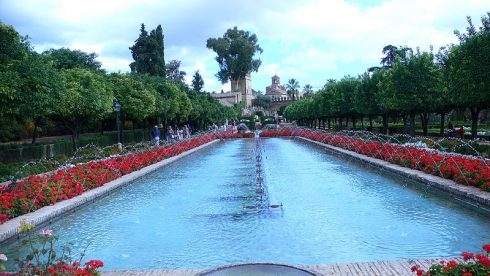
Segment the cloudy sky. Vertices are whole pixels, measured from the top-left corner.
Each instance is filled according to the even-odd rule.
[[[188,83],[197,69],[203,75],[206,91],[219,91],[230,86],[223,86],[214,75],[219,70],[213,52],[205,47],[207,38],[222,36],[227,29],[234,26],[257,34],[260,44],[264,51],[260,57],[262,65],[257,73],[252,74],[253,89],[264,91],[274,74],[279,74],[282,84],[291,78],[296,78],[302,86],[308,83],[316,89],[322,86],[328,78],[338,79],[345,75],[359,75],[369,67],[379,64],[382,48],[386,45],[405,45],[427,51],[432,44],[436,49],[443,45],[456,42],[453,30],[467,27],[466,16],[471,16],[477,26],[481,16],[490,10],[490,0],[305,0],[293,1],[267,0],[112,0],[92,0],[76,1],[54,0],[0,0],[0,20],[14,27],[21,35],[29,35],[36,50],[41,51],[51,48],[67,47],[97,53],[105,69],[111,72],[127,72],[132,59],[129,49],[139,34],[140,23],[144,23],[149,31],[161,23],[165,37],[165,58],[167,62],[173,59],[182,60],[182,69],[188,73]]]

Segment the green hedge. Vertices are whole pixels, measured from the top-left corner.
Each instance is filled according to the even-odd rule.
[[[34,144],[10,144],[0,145],[0,162],[9,163],[19,161],[24,161],[35,160],[52,155],[56,156],[61,155],[71,156],[73,153],[73,148],[71,138],[65,138],[67,139],[49,142],[42,142]],[[117,143],[117,132],[112,132],[101,135],[99,134],[81,136],[79,144],[82,147],[91,144],[104,147]],[[123,132],[123,142],[126,144],[130,144],[139,142],[143,140],[143,135],[147,130],[138,129],[140,130],[128,130]],[[149,137],[147,134],[145,137]]]

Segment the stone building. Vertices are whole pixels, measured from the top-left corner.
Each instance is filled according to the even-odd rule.
[[[252,106],[252,101],[254,97],[252,91],[251,77],[249,72],[246,77],[237,81],[233,80],[231,82],[231,91],[224,93],[214,93],[210,95],[219,101],[222,105],[227,106],[232,106],[239,103],[245,102],[245,108],[248,108]]]
[[[252,90],[251,77],[250,73],[248,73],[245,78],[241,79],[237,81],[233,80],[231,82],[231,92],[240,92],[242,96],[242,101],[245,102],[245,106],[246,108],[251,107],[253,98]]]
[[[217,100],[220,104],[224,106],[231,107],[241,102],[242,98],[242,96],[240,92],[227,92],[225,93],[212,93],[211,96]]]
[[[287,89],[284,86],[280,84],[280,78],[276,75],[275,74],[272,78],[272,83],[271,85],[266,87],[266,91],[265,95],[271,98],[272,101],[287,101],[291,99],[287,93]]]

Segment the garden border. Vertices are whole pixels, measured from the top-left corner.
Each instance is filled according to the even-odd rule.
[[[476,207],[490,210],[490,193],[485,192],[475,187],[458,184],[451,180],[432,175],[419,171],[393,164],[383,160],[370,157],[351,151],[343,149],[326,144],[306,138],[298,136],[292,136],[292,137],[301,139],[308,142],[316,144],[325,148],[329,151],[333,153],[359,160],[371,166],[384,169],[388,171],[422,183],[448,193],[466,201],[471,204],[476,206]]]
[[[184,152],[180,154],[163,160],[157,163],[150,165],[139,170],[122,176],[101,186],[83,193],[73,198],[61,201],[53,205],[43,207],[33,212],[16,217],[0,225],[0,244],[7,242],[11,239],[15,238],[19,239],[20,237],[19,229],[20,223],[23,219],[37,226],[51,222],[61,216],[87,204],[91,203],[109,194],[115,190],[121,188],[146,175],[177,160],[201,149],[221,141],[221,139],[216,139],[214,140]]]

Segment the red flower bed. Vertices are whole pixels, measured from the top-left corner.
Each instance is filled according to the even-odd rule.
[[[87,163],[79,164],[67,169],[61,169],[43,174],[30,176],[10,186],[0,186],[0,224],[10,219],[33,211],[45,206],[51,205],[63,200],[69,199],[81,194],[84,192],[103,185],[115,179],[147,166],[176,155],[209,142],[216,139],[229,138],[239,138],[248,137],[248,135],[236,134],[229,132],[220,132],[205,135],[165,147],[158,147],[149,151],[144,152],[132,153],[103,160],[92,161]]]
[[[490,275],[490,260],[489,256],[490,250],[490,244],[486,244],[482,247],[485,252],[483,254],[481,253],[475,254],[471,252],[464,252],[460,255],[463,257],[463,261],[456,260],[442,261],[438,264],[432,265],[428,271],[421,269],[419,265],[412,265],[411,270],[418,276],[441,276],[460,275],[467,276],[486,275]]]
[[[255,133],[251,132],[247,132],[249,133],[237,133],[233,134],[233,138],[253,138],[255,137]]]
[[[456,154],[450,154],[424,149],[394,144],[383,143],[375,141],[365,141],[358,138],[343,136],[339,134],[326,133],[310,130],[295,129],[285,128],[285,129],[262,132],[260,137],[294,136],[298,136],[352,151],[371,157],[383,160],[406,167],[422,171],[426,173],[453,180],[458,183],[468,186],[474,186],[486,191],[490,191],[490,161]]]

